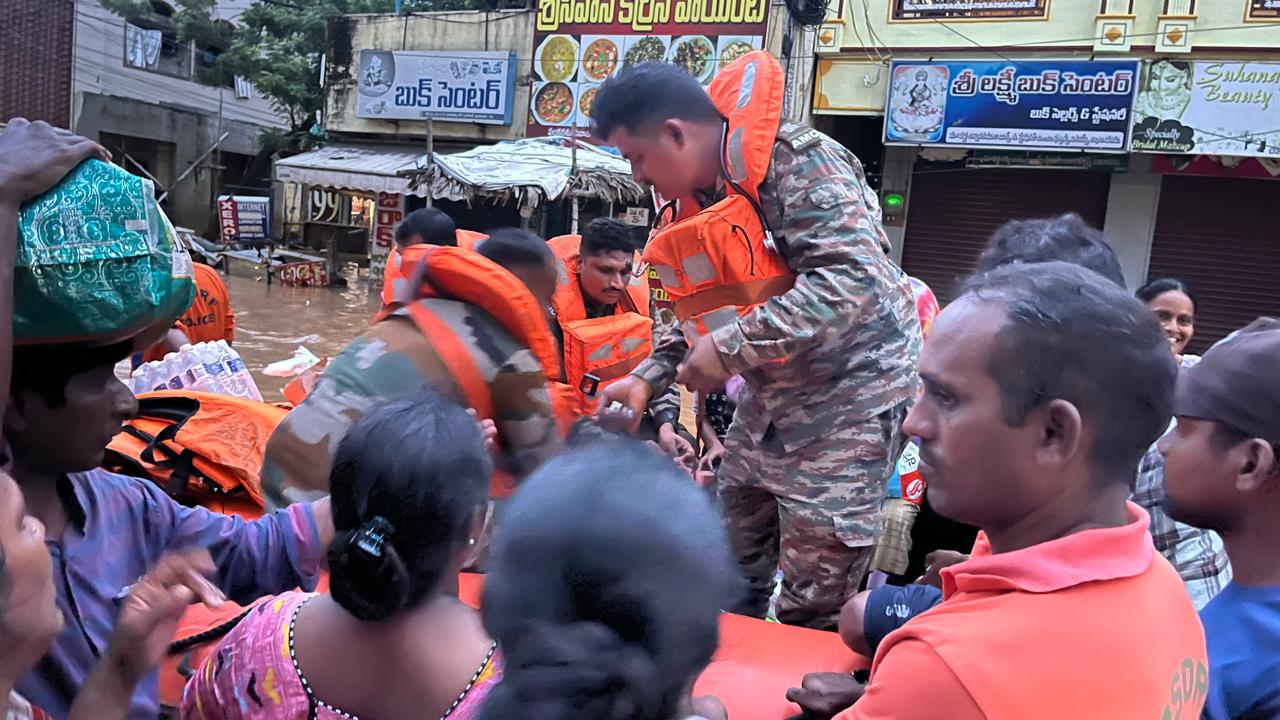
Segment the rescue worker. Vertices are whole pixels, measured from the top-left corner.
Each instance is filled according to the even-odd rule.
[[[453,220],[443,211],[433,208],[422,208],[412,212],[397,226],[394,238],[394,246],[388,256],[384,272],[382,298],[385,306],[395,301],[397,281],[407,280],[406,274],[420,257],[423,246],[454,246],[473,251],[478,242],[488,236],[482,233],[457,228]]]
[[[142,358],[142,363],[163,359],[166,353],[176,351],[186,344],[224,340],[231,345],[235,338],[235,317],[230,303],[228,290],[219,270],[202,263],[193,263],[193,279],[196,286],[196,292],[191,306],[178,320],[163,340],[150,348]]]
[[[437,208],[421,208],[408,214],[396,228],[393,247],[388,255],[383,280],[382,298],[384,305],[392,303],[395,297],[397,281],[407,281],[405,264],[403,256],[406,248],[417,245],[458,246],[456,223],[447,214]]]
[[[598,218],[590,222],[582,236],[564,235],[548,241],[557,262],[557,287],[550,306],[557,321],[552,326],[560,341],[563,354],[563,370],[557,390],[567,398],[574,415],[592,415],[598,391],[624,377],[651,353],[653,328],[648,284],[633,273],[638,260],[629,226],[611,218]],[[642,435],[656,438],[664,451],[689,463],[693,462],[693,445],[679,434],[679,394],[674,386],[650,403]]]
[[[750,587],[741,612],[764,616],[779,567],[784,576],[776,613],[780,622],[834,628],[842,604],[858,590],[881,528],[881,503],[893,464],[903,447],[902,422],[917,391],[920,332],[909,282],[881,251],[881,211],[858,158],[819,131],[782,121],[782,67],[765,52],[752,52],[724,68],[707,91],[678,66],[639,64],[602,84],[592,111],[594,133],[629,159],[635,179],[680,202],[677,219],[651,239],[644,253],[673,299],[683,332],[667,334],[632,375],[603,390],[602,407],[619,401],[638,414],[648,400],[676,380],[696,392],[716,391],[735,373],[746,381],[716,482],[739,561]]]
[[[393,308],[331,361],[308,397],[281,422],[268,444],[262,474],[264,495],[270,504],[284,505],[326,493],[332,456],[347,430],[367,409],[392,398],[418,391],[424,385],[432,385],[497,425],[499,445],[497,464],[507,477],[497,478],[491,494],[500,498],[510,493],[510,477],[525,476],[558,450],[561,445],[545,377],[558,369],[558,351],[545,314],[556,286],[555,260],[543,239],[523,230],[503,229],[484,240],[476,254],[456,248],[431,247],[414,278],[428,277],[433,294]]]

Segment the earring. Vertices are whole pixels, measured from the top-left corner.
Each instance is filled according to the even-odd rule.
[[[474,538],[470,538],[468,542],[469,546],[474,546],[476,543],[476,539]]]

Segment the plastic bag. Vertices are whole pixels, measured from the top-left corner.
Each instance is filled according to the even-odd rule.
[[[76,342],[111,343],[125,340],[152,326],[169,324],[188,308],[194,297],[191,258],[155,199],[153,184],[114,165],[93,159],[83,162],[50,191],[23,205],[19,214],[19,240],[14,282],[14,341],[19,344]]]
[[[304,346],[299,346],[290,358],[273,363],[264,368],[262,372],[266,375],[274,377],[291,377],[301,374],[318,363],[320,359]]]

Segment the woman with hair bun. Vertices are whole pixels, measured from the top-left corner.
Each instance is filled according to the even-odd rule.
[[[736,571],[717,515],[707,498],[668,459],[630,441],[613,440],[582,448],[554,459],[529,477],[506,507],[491,556],[482,605],[485,626],[502,645],[508,672],[485,706],[483,720],[674,720],[693,717],[724,718],[724,708],[713,698],[689,699],[693,681],[709,662],[718,644],[718,616],[734,599]]]
[[[485,633],[479,614],[456,597],[456,574],[471,558],[484,518],[491,464],[478,423],[463,409],[432,394],[387,403],[371,411],[352,427],[336,451],[331,474],[332,506],[337,537],[329,548],[330,594],[287,593],[261,603],[224,640],[184,690],[181,718],[217,720],[288,720],[346,718],[473,720],[501,673],[496,643]]]

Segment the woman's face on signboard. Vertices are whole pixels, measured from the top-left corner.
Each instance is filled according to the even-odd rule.
[[[1158,62],[1152,67],[1150,87],[1160,95],[1170,95],[1179,93],[1186,88],[1187,72],[1179,69],[1168,62]]]

